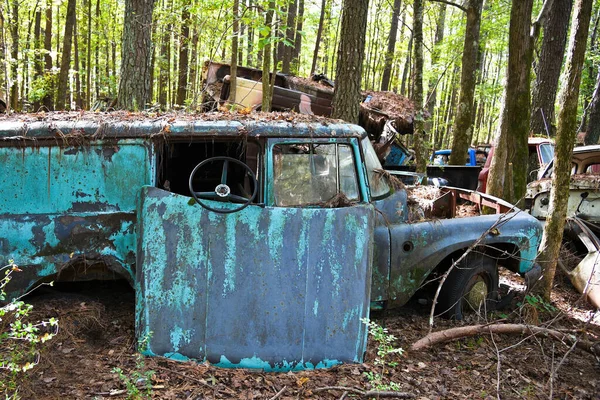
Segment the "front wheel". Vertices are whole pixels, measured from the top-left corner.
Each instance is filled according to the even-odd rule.
[[[498,299],[498,271],[494,260],[482,254],[466,256],[450,273],[440,292],[436,309],[437,313],[449,318],[460,320],[469,312],[485,312],[493,309]]]

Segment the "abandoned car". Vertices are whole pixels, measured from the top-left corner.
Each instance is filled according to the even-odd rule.
[[[571,175],[567,208],[567,221],[564,232],[564,246],[563,255],[566,261],[559,264],[567,274],[578,291],[585,294],[594,306],[600,307],[600,229],[600,162],[600,145],[574,147],[571,162]],[[536,218],[543,220],[547,218],[550,206],[550,195],[552,187],[552,175],[555,163],[551,161],[541,174],[541,179],[528,184],[525,200],[525,208]]]
[[[390,172],[383,171],[365,131],[358,126],[312,117],[263,115],[234,117],[220,114],[152,116],[120,113],[106,114],[57,113],[38,116],[4,117],[0,124],[0,160],[4,173],[0,175],[0,262],[12,259],[22,268],[6,289],[16,296],[45,281],[124,278],[131,283],[136,295],[136,336],[149,339],[147,353],[181,359],[207,360],[219,366],[283,370],[326,367],[342,362],[362,362],[366,348],[367,326],[360,320],[368,317],[370,307],[402,306],[427,282],[442,275],[473,245],[472,251],[452,270],[442,287],[436,312],[461,318],[464,312],[492,307],[498,296],[498,266],[532,277],[540,273],[534,262],[541,232],[538,221],[501,200],[473,192],[441,188],[429,200],[403,188]],[[486,205],[497,210],[498,214],[458,217],[458,207],[467,200],[476,208]]]

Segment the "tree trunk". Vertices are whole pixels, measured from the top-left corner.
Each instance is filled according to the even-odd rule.
[[[423,69],[424,65],[423,50],[423,0],[413,0],[413,12],[414,66],[415,70],[414,79],[414,89],[412,99],[415,105],[416,110],[414,124],[414,132],[413,134],[417,173],[426,173],[427,160],[424,125],[423,92]]]
[[[511,10],[509,33],[509,50],[504,99],[502,107],[495,152],[491,165],[487,186],[487,192],[515,204],[521,200],[526,191],[528,150],[527,140],[529,130],[530,108],[530,74],[533,51],[533,46],[530,31],[533,0],[513,0]],[[506,176],[505,171],[514,171],[513,176]]]
[[[272,33],[271,29],[273,25],[273,19],[275,4],[275,0],[269,0],[268,8],[265,15],[265,27],[269,28],[269,32],[265,38],[265,43],[263,47],[262,84],[262,103],[261,107],[263,111],[267,112],[271,111],[271,106],[272,96],[270,80],[269,81],[271,66],[272,50],[271,41]]]
[[[433,73],[429,80],[427,100],[426,108],[430,117],[426,122],[424,128],[426,132],[430,135],[432,142],[434,142],[433,137],[434,130],[433,129],[434,116],[437,100],[437,95],[438,91],[437,87],[442,76],[436,76],[439,74]],[[446,17],[446,4],[439,4],[439,12],[436,24],[436,30],[434,42],[434,46],[431,57],[432,72],[438,71],[439,67],[440,48],[439,47],[444,38],[445,23]]]
[[[479,48],[480,28],[483,0],[469,0],[467,7],[467,19],[465,31],[464,49],[463,51],[459,101],[457,112],[452,131],[453,135],[452,151],[449,162],[453,165],[464,165],[465,156],[469,146],[469,140],[472,135],[474,115],[474,98],[476,82],[477,64],[477,59],[479,52]]]
[[[407,47],[406,59],[404,65],[402,76],[400,92],[402,95],[407,96],[408,86],[410,86],[409,71],[411,70],[412,60],[413,37],[414,37],[413,33],[411,32]]]
[[[94,73],[95,77],[95,81],[100,80],[99,68],[100,70],[100,58],[99,60],[100,49],[99,38],[100,34],[99,30],[100,10],[100,0],[96,0],[96,8],[95,13],[96,17],[94,25],[95,27],[96,37],[95,58]],[[99,91],[99,86],[96,82],[95,87],[95,92],[96,98],[97,100],[100,94]],[[48,0],[51,1],[53,0]]]
[[[18,0],[13,0],[10,30],[12,43],[11,48],[11,56],[12,60],[11,69],[10,102],[11,109],[14,111],[19,111],[18,75],[18,66],[19,44],[19,2]]]
[[[68,0],[64,35],[63,40],[63,49],[59,74],[57,95],[56,104],[57,109],[64,110],[69,103],[68,85],[70,64],[71,64],[71,51],[74,27],[76,20],[76,0]]]
[[[536,70],[536,80],[533,88],[530,133],[554,136],[554,113],[557,90],[566,44],[568,28],[573,0],[554,0],[550,8],[548,16],[543,27],[544,33],[539,60]]]
[[[163,32],[161,42],[159,61],[159,72],[158,95],[158,101],[162,109],[168,108],[168,93],[170,66],[170,30],[163,26]]]
[[[247,46],[247,51],[246,66],[251,67],[253,62],[253,58],[254,38],[254,32],[253,25],[251,22],[249,25],[248,23]],[[250,10],[252,6],[252,0],[248,0],[248,6],[247,6],[249,10],[248,13],[249,13],[253,12]]]
[[[230,65],[230,85],[229,100],[231,103],[235,103],[236,92],[237,78],[237,66],[238,62],[237,57],[238,52],[239,18],[239,0],[234,0],[233,5],[233,33],[231,41],[231,46],[232,51]]]
[[[599,70],[596,78],[596,82],[595,89],[592,96],[589,108],[589,118],[588,129],[584,141],[584,145],[589,145],[598,144],[600,137],[600,70]]]
[[[292,57],[292,74],[298,75],[300,71],[300,57],[302,45],[302,33],[304,16],[305,4],[305,0],[299,0],[298,7],[295,36],[293,52]]]
[[[50,76],[53,66],[53,62],[51,54],[52,48],[52,0],[47,0],[45,16],[44,45],[45,53],[44,57],[45,65],[45,73]],[[49,111],[54,110],[54,89],[53,85],[51,85],[42,102],[45,108]],[[51,84],[53,80],[50,80]]]
[[[368,8],[368,0],[344,0],[341,27],[341,39],[338,52],[338,58],[336,72],[336,85],[334,91],[332,107],[332,117],[342,119],[352,123],[358,123],[360,106],[362,100],[361,89],[362,66],[364,57],[365,43],[365,36],[367,24]]]
[[[181,19],[182,23],[180,41],[178,73],[177,94],[176,104],[184,106],[187,95],[188,75],[188,59],[189,37],[189,33],[190,15],[188,6],[184,6]],[[236,51],[232,54],[237,54],[237,36],[236,39]],[[237,28],[234,24],[234,32],[237,32]],[[237,14],[234,14],[235,21],[237,21]]]
[[[577,115],[578,101],[581,77],[592,10],[593,0],[576,0],[575,5],[575,16],[571,30],[571,35],[567,57],[564,84],[559,95],[559,107],[556,142],[556,148],[554,158],[554,173],[552,179],[552,188],[547,222],[544,227],[544,233],[540,247],[541,251],[537,259],[543,270],[543,278],[534,290],[539,294],[549,301],[566,218],[571,166],[571,156],[577,130]]]
[[[314,75],[316,71],[316,66],[318,58],[320,44],[324,26],[324,22],[326,7],[326,0],[322,0],[321,5],[321,9],[319,22],[313,55],[312,66],[311,65],[310,76]]]
[[[392,66],[392,62],[394,57],[400,12],[401,4],[401,0],[394,0],[392,16],[389,34],[388,37],[387,51],[385,57],[384,68],[382,78],[381,87],[381,91],[388,91],[389,89],[391,74]]]
[[[91,75],[92,67],[91,63],[92,47],[92,40],[91,42],[92,34],[92,0],[87,0],[88,9],[87,7],[88,15],[87,14],[88,22],[87,27],[88,29],[86,43],[86,61],[86,88],[85,103],[85,107],[88,111],[91,107],[91,91],[92,93],[91,84]]]
[[[123,29],[122,54],[122,59],[118,98],[118,106],[125,109],[136,110],[145,108],[150,90],[150,69],[152,48],[151,33],[152,16],[155,0],[125,0],[125,13]]]
[[[297,14],[297,0],[289,0],[288,7],[285,37],[286,42],[283,48],[282,63],[282,72],[288,74],[290,73],[292,56],[294,51],[295,37],[295,26]]]
[[[76,109],[81,109],[83,108],[81,92],[80,66],[79,53],[79,46],[77,24],[77,20],[75,19],[73,36],[74,40],[74,55],[75,85],[75,89],[76,95],[72,97],[74,97],[76,104]]]

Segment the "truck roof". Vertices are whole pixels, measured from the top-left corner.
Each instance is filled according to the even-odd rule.
[[[13,114],[9,116],[0,116],[0,142],[69,138],[71,136],[88,139],[132,138],[141,137],[151,138],[162,136],[171,138],[184,137],[220,136],[281,137],[314,138],[353,137],[362,138],[368,135],[360,126],[333,119],[293,113],[254,113],[247,115],[228,113],[168,113],[164,114],[150,113],[134,113],[119,111],[98,113],[60,112],[29,114]]]

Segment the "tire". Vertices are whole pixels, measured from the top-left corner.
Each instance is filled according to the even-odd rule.
[[[498,271],[494,260],[481,254],[467,256],[460,264],[455,266],[447,278],[440,292],[436,312],[447,318],[453,318],[461,321],[468,312],[484,312],[493,310],[498,298]]]

